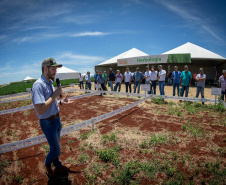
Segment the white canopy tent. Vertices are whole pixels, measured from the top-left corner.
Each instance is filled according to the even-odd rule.
[[[79,72],[73,70],[63,66],[61,68],[57,68],[57,72],[55,78],[59,78],[60,80],[71,79],[78,79],[79,77]]]
[[[97,65],[98,66],[104,66],[114,64],[116,65],[117,63],[117,59],[129,58],[133,57],[144,56],[149,55],[135,48],[133,48],[129,50],[110,59]]]
[[[22,81],[28,82],[26,81],[34,80],[34,79],[28,76]]]
[[[191,55],[191,59],[211,60],[211,59],[215,60],[224,61],[225,59],[225,58],[213,52],[199,46],[189,42],[186,43],[178,47],[164,53],[162,54],[177,54],[190,53]]]

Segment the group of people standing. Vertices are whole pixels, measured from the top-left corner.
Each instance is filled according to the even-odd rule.
[[[188,66],[185,64],[183,72],[179,71],[177,66],[174,66],[174,71],[166,73],[166,70],[163,69],[162,65],[158,65],[158,73],[153,66],[149,70],[149,66],[146,67],[146,72],[142,73],[139,69],[139,67],[137,67],[135,72],[132,74],[127,67],[123,75],[120,72],[120,70],[117,70],[116,75],[110,67],[108,76],[105,70],[103,75],[101,71],[96,71],[96,74],[94,76],[95,84],[100,84],[102,90],[107,90],[107,81],[111,91],[116,91],[121,92],[121,86],[123,80],[125,81],[126,92],[131,92],[132,90],[131,85],[134,81],[134,93],[140,93],[140,86],[145,78],[145,84],[150,84],[150,91],[148,91],[148,94],[156,94],[157,80],[159,87],[160,95],[166,95],[164,90],[165,86],[166,76],[168,77],[167,82],[169,86],[172,79],[173,89],[173,96],[177,95],[182,96],[188,97],[189,89],[193,79],[191,72],[188,70]],[[201,92],[201,98],[204,98],[204,92],[206,76],[204,73],[203,68],[199,68],[199,74],[196,75],[195,79],[197,83],[196,99],[198,97]],[[223,70],[223,74],[219,79],[219,86],[222,90],[222,97],[226,96],[226,70]],[[91,90],[91,81],[90,72],[87,72],[85,79],[87,88]],[[79,77],[80,84],[83,88],[83,78],[80,73],[80,79]],[[112,85],[115,83],[115,86]],[[181,85],[181,90],[180,88]]]

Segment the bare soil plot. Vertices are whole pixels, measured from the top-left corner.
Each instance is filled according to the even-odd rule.
[[[225,154],[226,140],[226,112],[220,112],[212,106],[209,105],[203,106],[197,103],[191,104],[187,102],[181,103],[169,102],[165,103],[157,99],[152,102],[149,100],[123,113],[96,124],[94,132],[89,127],[62,137],[60,142],[61,146],[61,153],[60,160],[64,163],[69,163],[73,164],[70,172],[54,179],[50,179],[46,176],[44,168],[44,160],[49,149],[47,143],[41,144],[0,155],[0,180],[1,184],[13,184],[17,183],[26,184],[129,184],[225,184],[226,164]],[[138,98],[127,98],[120,96],[114,96],[108,95],[102,97],[98,96],[94,96],[76,100],[73,104],[60,106],[60,110],[61,120],[64,128],[65,127],[117,109],[130,104],[138,100]],[[32,110],[5,115],[0,116],[0,144],[7,143],[35,136],[42,134],[37,117],[33,109]],[[71,94],[70,96],[78,95],[79,93]]]

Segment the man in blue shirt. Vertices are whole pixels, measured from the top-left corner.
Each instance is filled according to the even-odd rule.
[[[94,74],[95,84],[97,84],[97,79],[99,75],[97,70],[95,76]],[[96,91],[96,86],[95,89]]]
[[[97,84],[99,85],[100,84],[101,85],[100,88],[101,91],[101,87],[103,91],[107,90],[105,88],[105,80],[104,76],[103,76],[101,71],[99,71],[99,76],[97,78]],[[102,93],[99,95],[102,96]]]
[[[181,96],[183,97],[184,91],[186,90],[185,98],[186,97],[188,97],[189,89],[190,84],[192,80],[192,76],[190,71],[188,71],[188,67],[186,64],[184,67],[184,71],[182,71],[180,78],[182,88],[182,92]]]
[[[179,97],[179,93],[180,79],[181,73],[182,72],[178,71],[178,67],[176,66],[174,67],[175,71],[174,70],[172,74],[173,84],[173,96],[175,96],[175,90],[177,87],[177,94]]]
[[[53,81],[58,67],[62,67],[62,65],[58,65],[53,58],[46,58],[42,63],[42,74],[40,78],[33,84],[32,91],[32,100],[34,107],[36,113],[39,119],[40,125],[42,130],[45,135],[49,145],[50,145],[50,151],[47,156],[45,160],[45,166],[49,177],[53,177],[54,173],[58,174],[66,171],[71,167],[70,163],[63,166],[59,160],[60,152],[60,144],[59,142],[60,138],[60,134],[62,126],[59,115],[59,109],[58,104],[57,97],[61,95],[63,90],[59,87],[55,90],[53,85]],[[70,103],[74,100],[70,100],[66,97],[61,101],[59,101],[60,104],[65,103]],[[53,174],[51,166],[52,162],[56,168]]]
[[[138,91],[137,91],[139,95],[140,90],[140,86],[142,81],[143,78],[144,80],[144,74],[143,73],[139,71],[139,66],[138,68],[137,66],[136,71],[135,73],[134,71],[133,78],[135,82],[134,87],[134,93],[136,93],[136,89],[138,88]]]

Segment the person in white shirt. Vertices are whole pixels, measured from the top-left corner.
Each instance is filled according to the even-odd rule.
[[[86,84],[86,89],[92,90],[91,89],[91,78],[90,73],[91,72],[87,71],[87,75],[85,76]]]
[[[126,87],[126,92],[128,92],[128,86],[131,94],[131,88],[132,74],[129,70],[128,66],[126,69],[126,72],[124,74],[124,79]]]
[[[123,79],[122,73],[121,75],[120,70],[117,70],[116,79],[115,80],[116,84],[114,88],[114,91],[117,91],[117,87],[119,87],[118,93],[119,91],[120,93],[121,88],[121,84]]]
[[[84,89],[83,81],[84,79],[82,75],[80,74],[82,73],[79,73],[79,77],[80,89],[82,89],[80,88]]]
[[[155,72],[154,65],[153,67],[152,65],[150,78],[151,82],[151,94],[156,94],[156,88],[157,76],[158,74],[156,70]]]
[[[151,71],[149,70],[149,66],[146,66],[146,71],[144,75],[145,80],[145,84],[150,84],[151,76],[150,78],[151,74]],[[148,91],[148,94],[151,94],[151,91]]]
[[[166,75],[166,71],[162,69],[162,65],[159,65],[158,67],[159,71],[158,75],[159,85],[160,95],[165,95],[164,91],[165,81]]]
[[[204,92],[205,84],[206,76],[203,72],[203,68],[200,68],[200,75],[199,73],[196,77],[197,85],[197,89],[196,98],[198,98],[200,91],[201,93],[201,97],[204,98]],[[204,102],[201,103],[204,105]]]

